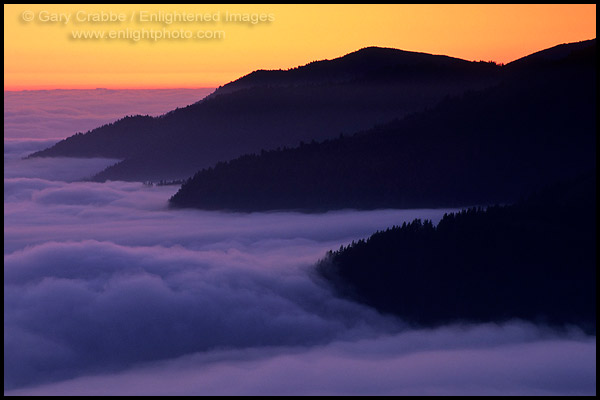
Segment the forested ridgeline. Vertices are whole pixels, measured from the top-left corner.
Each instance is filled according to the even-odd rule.
[[[330,282],[339,294],[365,303],[385,313],[392,313],[416,324],[432,325],[461,321],[503,321],[516,318],[556,325],[575,324],[594,334],[596,327],[596,174],[590,173],[575,180],[549,187],[513,205],[466,209],[458,213],[445,215],[436,227],[429,221],[418,220],[375,233],[369,238],[331,252],[318,264],[317,271]]]

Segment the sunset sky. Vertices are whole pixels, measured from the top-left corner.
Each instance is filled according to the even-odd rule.
[[[285,69],[321,59],[331,59],[367,46],[392,47],[407,50],[448,55],[469,60],[492,60],[505,63],[539,50],[563,43],[590,39],[596,36],[596,5],[204,5],[4,5],[4,90],[72,88],[194,88],[219,86],[257,69]],[[200,30],[203,35],[222,35],[221,39],[176,38],[155,40],[156,35],[197,35]],[[113,39],[75,39],[74,35],[121,35]],[[192,21],[167,23],[166,19],[175,16],[194,16]],[[226,21],[227,14],[238,14],[249,21]],[[106,22],[93,21],[98,18],[121,18],[125,21]],[[139,34],[154,35],[152,39],[134,40]]]

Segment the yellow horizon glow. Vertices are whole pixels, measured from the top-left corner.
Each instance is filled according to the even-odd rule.
[[[318,60],[335,58],[368,46],[390,47],[405,50],[445,55],[470,60],[489,60],[506,63],[540,50],[564,43],[596,38],[596,5],[314,5],[4,5],[4,90],[99,88],[119,89],[148,88],[195,88],[220,86],[258,69],[287,69]],[[79,11],[86,15],[104,12],[139,17],[141,11],[156,15],[173,12],[191,14],[210,13],[272,14],[274,21],[262,23],[178,22],[167,25],[163,23],[126,21],[118,23],[73,22],[73,17]],[[150,29],[163,30],[223,30],[226,36],[220,40],[163,40],[159,41],[103,40],[74,40],[68,38],[74,30],[96,31]],[[68,24],[39,21],[41,11],[73,15]],[[34,21],[26,22],[24,13],[31,11],[34,16]]]

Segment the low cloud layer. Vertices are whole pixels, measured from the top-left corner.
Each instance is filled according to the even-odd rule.
[[[104,184],[31,178],[6,178],[5,182],[4,331],[5,390],[10,394],[151,394],[299,393],[354,394],[466,393],[589,394],[595,390],[595,340],[574,331],[561,334],[549,332],[545,328],[517,322],[502,325],[456,326],[430,330],[413,330],[396,318],[383,316],[364,306],[334,297],[328,287],[312,274],[312,264],[330,249],[415,217],[438,219],[448,210],[384,210],[367,212],[345,211],[322,214],[274,213],[239,214],[167,209],[166,200],[178,187],[148,187],[137,183],[109,182]],[[55,160],[54,169],[61,170],[60,160]]]
[[[328,287],[312,275],[311,265],[329,249],[423,213],[439,219],[444,210],[353,212],[338,212],[319,215],[306,215],[294,213],[236,214],[168,209],[166,200],[178,187],[148,187],[138,183],[110,182],[103,184],[20,177],[5,179],[4,299],[5,309],[5,388],[9,389],[91,373],[129,368],[136,363],[161,360],[221,348],[235,349],[280,346],[302,347],[328,343],[334,340],[369,337],[402,329],[402,321],[379,315],[371,309],[333,297]],[[60,159],[46,169],[50,173],[63,170]]]
[[[334,296],[327,285],[313,274],[313,264],[329,250],[416,217],[438,221],[447,210],[407,210],[341,211],[322,214],[276,213],[241,214],[168,209],[167,199],[179,188],[175,186],[149,187],[138,183],[116,182],[79,182],[115,160],[42,159],[21,161],[21,156],[49,144],[42,134],[42,140],[4,139],[4,394],[167,394],[595,394],[595,340],[574,329],[556,333],[545,327],[517,321],[500,324],[457,325],[425,330],[412,328],[397,318],[381,315],[369,308]]]
[[[212,92],[213,88],[193,89],[116,90],[101,89],[89,90],[59,90],[13,91],[4,91],[4,138],[64,138],[79,132],[84,132],[128,115],[160,115],[179,107],[183,107],[196,102]]]
[[[60,160],[53,158],[35,158],[23,160],[17,159],[5,159],[4,161],[5,177],[9,179],[14,178],[18,179],[23,178],[39,178],[49,180],[62,180],[68,182],[84,179],[89,179],[97,172],[119,161],[114,159],[97,158],[87,159],[67,158]]]
[[[216,348],[319,344],[344,335],[352,336],[374,331],[386,325],[385,320],[371,311],[331,297],[326,290],[313,283],[299,270],[289,271],[258,269],[253,256],[234,249],[226,251],[190,251],[184,248],[126,247],[106,242],[84,241],[59,243],[51,242],[5,256],[5,364],[19,368],[5,368],[5,384],[29,383],[53,377],[68,377],[80,372],[126,367],[138,362],[158,360]]]
[[[397,334],[349,341],[340,341],[309,347],[283,347],[205,352],[131,369],[120,373],[97,375],[6,393],[20,395],[499,395],[595,395],[595,338],[584,338],[574,335],[574,339],[559,338],[532,325],[520,323],[509,323],[504,325],[452,326],[429,330],[412,330]]]

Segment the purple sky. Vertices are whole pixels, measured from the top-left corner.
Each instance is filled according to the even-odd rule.
[[[137,183],[115,182],[100,183],[77,182],[114,161],[66,159],[20,160],[21,155],[45,146],[46,131],[34,139],[5,140],[4,214],[4,394],[544,394],[595,394],[595,339],[573,329],[560,333],[519,320],[502,324],[456,325],[424,330],[411,328],[398,319],[381,315],[371,309],[333,296],[328,287],[312,274],[312,265],[328,250],[415,217],[430,218],[437,222],[446,210],[414,210],[344,211],[321,214],[275,213],[240,214],[167,209],[167,200],[178,187],[147,187]],[[13,132],[43,132],[46,122],[40,119],[20,130],[13,119]],[[73,125],[70,112],[56,109],[51,116],[66,126]],[[47,93],[31,104],[42,104]],[[80,93],[72,93],[74,103]]]

